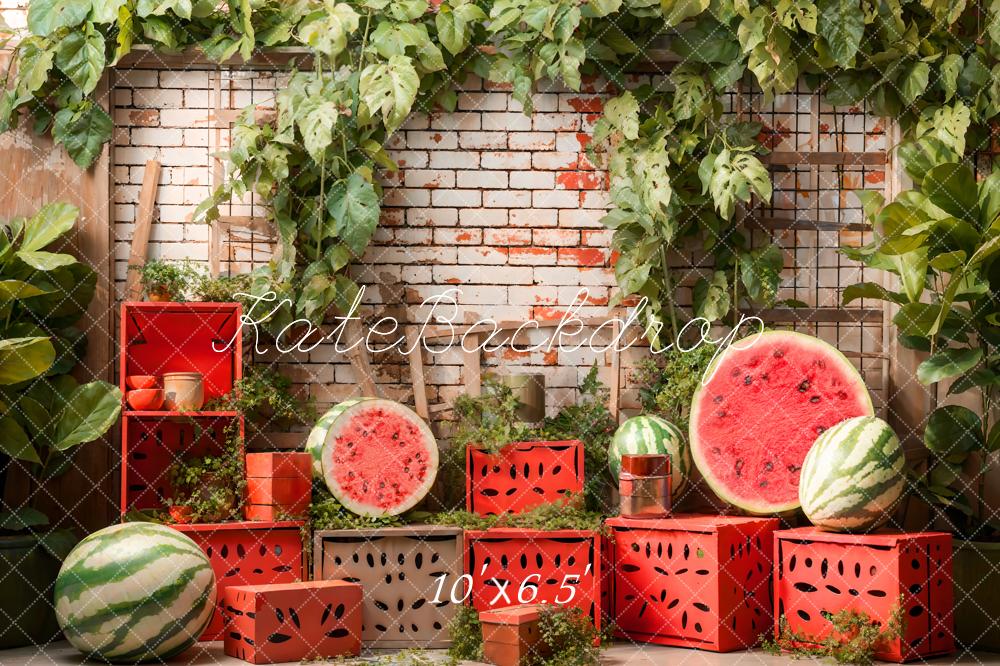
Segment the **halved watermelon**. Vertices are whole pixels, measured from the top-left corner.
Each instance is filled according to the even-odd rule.
[[[798,488],[800,471],[809,448],[821,433],[847,418],[875,414],[870,394],[855,366],[834,347],[812,336],[788,331],[771,331],[737,341],[718,356],[706,373],[706,379],[693,397],[689,434],[692,458],[710,486],[721,499],[754,514],[768,514],[792,510],[799,506]]]
[[[363,516],[380,516],[397,515],[409,510],[426,496],[434,482],[438,470],[439,452],[435,437],[425,422],[415,413],[404,405],[388,400],[372,398],[346,401],[336,406],[323,415],[310,435],[307,449],[315,456],[318,449],[322,476],[332,495],[348,510]]]

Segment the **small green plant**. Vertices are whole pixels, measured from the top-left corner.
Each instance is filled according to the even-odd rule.
[[[516,417],[520,403],[509,386],[505,385],[488,375],[484,380],[482,395],[476,397],[465,395],[457,397],[454,404],[455,420],[452,435],[453,447],[462,452],[463,461],[465,448],[471,444],[481,447],[491,453],[495,453],[511,442],[522,441],[529,437],[530,429]]]
[[[241,433],[236,419],[224,429],[225,443],[223,450],[218,454],[179,460],[172,464],[168,472],[172,491],[169,504],[176,507],[183,507],[187,513],[185,520],[192,522],[217,522],[236,518],[242,506],[246,487],[243,453],[240,443]]]
[[[132,265],[128,268],[138,273],[140,282],[146,294],[151,300],[166,301],[184,301],[192,284],[196,282],[201,274],[187,262],[170,262],[159,260],[150,260],[140,266]]]
[[[876,651],[887,643],[902,637],[905,620],[901,602],[894,607],[885,626],[865,613],[851,610],[844,610],[834,614],[825,614],[832,624],[832,631],[826,638],[819,638],[795,632],[789,627],[786,618],[780,618],[778,636],[765,638],[762,642],[762,647],[765,651],[776,655],[786,653],[795,658],[810,658],[821,657],[828,658],[839,664],[849,664],[859,666],[868,666],[872,664]]]
[[[316,417],[315,407],[311,399],[302,399],[292,394],[292,381],[269,366],[253,365],[242,378],[235,383],[232,391],[212,403],[212,409],[237,411],[257,426],[282,427],[294,424],[312,424]]]
[[[639,395],[644,412],[661,416],[680,428],[682,432],[687,432],[689,423],[689,411],[694,394],[699,387],[717,349],[712,345],[702,344],[688,352],[671,351],[663,355],[663,360],[659,363],[651,359],[643,359],[636,372],[636,380],[640,384]]]
[[[249,303],[247,298],[237,294],[250,294],[252,287],[252,278],[250,274],[240,274],[228,276],[212,276],[206,273],[201,273],[195,284],[192,295],[193,299],[202,302],[239,302],[244,305],[245,311]]]
[[[448,511],[429,516],[427,522],[434,524],[455,526],[465,529],[480,530],[501,527],[549,531],[558,530],[585,530],[599,532],[603,530],[603,515],[599,512],[589,511],[583,508],[582,496],[568,496],[560,501],[540,505],[529,511],[519,513],[483,516],[463,510]]]
[[[598,633],[591,620],[581,609],[555,606],[541,608],[539,619],[539,631],[546,654],[538,655],[535,662],[535,666],[600,666],[600,647],[597,643]]]
[[[451,639],[451,644],[447,654],[455,661],[483,661],[483,641],[482,628],[478,612],[471,606],[461,605],[458,609],[448,626],[448,632]]]

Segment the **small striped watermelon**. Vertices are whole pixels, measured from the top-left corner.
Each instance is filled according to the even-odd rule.
[[[111,662],[126,663],[168,659],[194,644],[212,617],[216,600],[216,580],[209,559],[190,538],[166,526],[147,523],[126,523],[105,528],[83,539],[64,561],[55,584],[55,610],[59,624],[70,643],[84,654]]]
[[[342,403],[325,413],[311,433],[306,447],[315,460],[318,451],[320,462],[320,474],[333,496],[348,510],[362,516],[383,516],[398,515],[410,509],[424,498],[435,481],[439,460],[439,452],[435,437],[425,422],[409,408],[395,401],[373,398],[363,398]]]
[[[621,467],[622,454],[668,454],[671,462],[671,496],[678,497],[685,487],[691,465],[690,452],[683,434],[676,426],[662,418],[651,415],[641,415],[626,420],[616,431],[608,450],[609,464],[612,475],[617,482]]]
[[[860,531],[874,529],[887,521],[905,489],[904,456],[898,437],[886,422],[874,416],[862,416],[845,420],[822,433],[813,444],[804,461],[800,479],[799,496],[803,510],[811,522],[817,526],[836,531]]]

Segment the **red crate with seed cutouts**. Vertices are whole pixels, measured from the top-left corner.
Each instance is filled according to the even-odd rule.
[[[568,441],[518,442],[507,445],[499,453],[491,454],[478,447],[468,446],[466,454],[466,506],[468,511],[483,515],[521,512],[561,499],[570,493],[582,493],[584,481],[584,459],[582,442],[575,440]]]
[[[256,664],[265,664],[360,655],[361,646],[362,600],[363,592],[360,585],[341,581],[313,581],[307,582],[229,587],[225,592],[224,605],[232,618],[224,638],[225,654]]]
[[[222,640],[227,626],[232,617],[224,605],[225,592],[230,586],[271,584],[299,582],[305,578],[301,521],[268,522],[246,522],[170,525],[175,529],[192,538],[208,556],[216,576],[218,607],[200,640]]]
[[[284,453],[251,453],[246,455],[247,485],[245,514],[248,520],[272,520],[304,517],[308,510],[311,498],[312,483],[311,474],[311,455],[301,452],[288,452]]]
[[[894,640],[877,651],[877,659],[898,662],[920,660],[954,651],[953,623],[952,548],[950,534],[934,532],[904,533],[887,530],[865,535],[851,535],[826,532],[813,527],[777,531],[775,541],[775,611],[777,620],[784,616],[790,631],[820,640],[831,633],[830,615],[843,610],[860,611],[885,625],[894,609],[902,605],[905,626],[902,638]]]
[[[465,536],[465,569],[470,587],[468,603],[480,612],[527,603],[552,603],[579,608],[592,619],[597,627],[601,626],[602,538],[598,532],[579,530],[562,530],[548,531],[502,528],[494,528],[483,531],[466,531]]]
[[[773,536],[780,523],[777,519],[724,516],[690,515],[659,519],[612,518],[608,520],[610,550],[612,619],[615,623],[617,635],[631,640],[725,652],[748,649],[758,644],[762,634],[769,633],[773,624],[771,586]]]

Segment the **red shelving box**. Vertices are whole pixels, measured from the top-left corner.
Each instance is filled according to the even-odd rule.
[[[601,622],[602,539],[600,533],[581,530],[561,530],[547,531],[504,528],[494,528],[484,531],[466,531],[464,564],[471,590],[468,603],[480,612],[527,603],[555,603],[578,608],[591,617],[599,630]]]
[[[466,509],[479,515],[493,515],[522,512],[564,498],[567,493],[582,493],[584,481],[584,456],[582,443],[577,440],[562,441],[516,442],[506,446],[498,453],[492,454],[472,445],[466,448]]]
[[[165,373],[197,371],[203,375],[206,402],[229,392],[242,375],[241,305],[237,303],[192,303],[124,302],[121,309],[120,336],[119,380],[123,394],[127,389],[125,378],[131,375],[148,375],[161,376]]]
[[[828,615],[844,610],[860,611],[884,624],[902,598],[905,626],[902,638],[893,641],[877,652],[877,659],[899,662],[921,660],[954,651],[952,563],[952,535],[938,532],[904,533],[886,530],[870,534],[853,535],[825,532],[812,526],[775,532],[775,622],[784,616],[790,629],[798,634],[823,639],[832,631]]]
[[[119,380],[123,394],[127,391],[126,378],[132,375],[151,375],[159,377],[168,372],[194,371],[202,374],[206,402],[230,392],[242,375],[241,305],[237,303],[189,303],[127,302],[122,304],[120,325]],[[170,465],[178,459],[214,454],[221,451],[225,443],[224,429],[236,418],[243,435],[243,420],[236,412],[216,411],[183,412],[130,410],[126,402],[122,419],[122,455],[120,505],[122,517],[131,509],[161,508],[170,493],[168,474]]]
[[[250,522],[183,524],[170,526],[193,539],[207,555],[212,565],[217,580],[217,608],[200,641],[222,640],[232,616],[225,606],[225,592],[230,586],[290,583],[306,580],[302,535],[303,521],[286,521],[282,522]]]
[[[779,524],[778,519],[691,515],[660,519],[613,518],[608,520],[612,587],[612,619],[615,623],[617,635],[631,640],[725,652],[752,648],[772,626],[771,561],[773,535]]]

